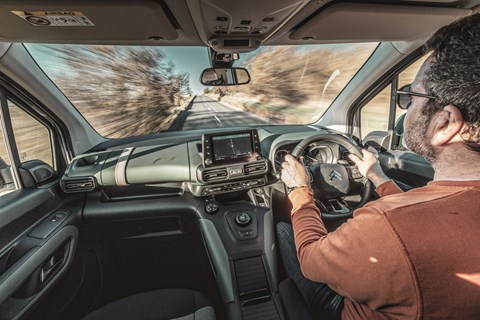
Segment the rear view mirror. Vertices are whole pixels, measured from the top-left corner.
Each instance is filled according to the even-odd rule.
[[[250,76],[248,72],[245,68],[206,68],[202,73],[200,78],[200,82],[204,85],[209,86],[220,86],[239,85],[246,84],[250,82]]]
[[[239,59],[239,54],[237,53],[215,53],[215,61],[225,62],[229,62],[234,61]]]

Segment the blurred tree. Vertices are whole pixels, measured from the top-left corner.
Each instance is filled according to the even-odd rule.
[[[240,105],[248,111],[258,113],[271,118],[277,113],[288,113],[293,114],[297,112],[300,105],[309,105],[308,113],[298,118],[299,123],[304,123],[317,114],[321,114],[330,104],[350,80],[372,52],[377,44],[350,44],[346,46],[289,46],[263,47],[240,65],[247,68],[252,76],[250,84],[230,87],[224,94],[235,98],[230,100]]]
[[[168,129],[185,97],[190,96],[189,77],[188,73],[178,73],[162,51],[156,48],[146,48],[106,46],[59,46],[55,53],[63,57],[66,64],[77,73],[73,76],[69,74],[59,74],[55,80],[64,84],[62,88],[66,95],[72,98],[72,103],[81,109],[86,118],[104,135],[112,138],[122,136],[133,136],[156,133]],[[99,105],[103,108],[95,107]]]

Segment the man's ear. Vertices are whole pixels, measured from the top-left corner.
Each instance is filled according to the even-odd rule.
[[[463,117],[460,111],[456,106],[452,105],[448,105],[443,108],[443,110],[434,115],[430,125],[432,131],[431,146],[442,146],[452,142],[462,142],[461,134],[463,130],[464,124]]]

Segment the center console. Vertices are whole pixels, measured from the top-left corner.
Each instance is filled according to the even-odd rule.
[[[263,159],[257,130],[243,130],[203,135],[201,149],[202,163],[198,165],[196,172],[198,184],[192,187],[192,192],[202,198],[203,203],[197,211],[200,216],[199,223],[221,296],[229,319],[235,320],[266,319],[284,319],[278,294],[277,281],[277,268],[273,214],[270,208],[269,188],[265,187],[268,183],[268,161]]]
[[[249,191],[239,191],[236,196],[223,195],[204,197],[204,205],[200,207],[198,211],[201,216],[199,220],[200,227],[216,279],[220,294],[224,303],[228,319],[237,320],[262,319],[284,319],[278,294],[277,280],[277,268],[273,214],[269,206],[270,198],[264,188],[256,188]]]
[[[193,187],[193,192],[198,196],[207,196],[241,190],[246,190],[265,185],[267,182],[264,176],[268,171],[268,161],[261,156],[261,147],[257,130],[243,130],[223,133],[207,134],[202,135],[202,163],[198,168],[196,173],[197,179],[201,185]]]

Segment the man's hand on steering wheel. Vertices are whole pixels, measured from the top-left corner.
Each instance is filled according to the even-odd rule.
[[[344,220],[352,217],[355,209],[363,206],[369,199],[372,192],[372,183],[357,171],[355,172],[351,165],[344,161],[335,161],[335,163],[314,163],[309,165],[307,169],[302,162],[301,156],[311,143],[318,143],[324,141],[337,144],[342,147],[348,152],[356,155],[359,159],[364,157],[359,147],[354,141],[343,135],[339,134],[330,134],[320,133],[309,136],[298,143],[290,155],[285,156],[281,171],[280,178],[285,184],[288,193],[297,188],[311,188],[315,203],[320,210],[322,219],[327,219]],[[376,168],[372,160],[377,161],[373,155],[370,159],[365,161],[365,168],[369,167],[371,172],[376,172],[378,168]],[[345,200],[347,196],[360,194],[360,201],[356,202]],[[379,175],[372,175],[373,178],[382,176]]]
[[[363,160],[353,154],[349,154],[349,159],[353,161],[357,166],[360,173],[365,177],[366,177],[377,187],[385,182],[389,180],[389,179],[384,173],[376,156],[371,152],[365,149],[362,150],[363,156]]]
[[[285,184],[287,188],[294,189],[292,188],[310,187],[310,178],[306,168],[303,163],[302,163],[290,155],[286,155],[283,163],[282,164],[281,179]],[[303,161],[303,156],[299,158]]]

